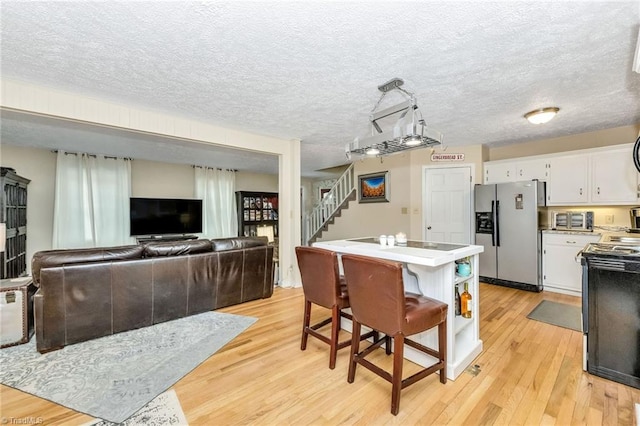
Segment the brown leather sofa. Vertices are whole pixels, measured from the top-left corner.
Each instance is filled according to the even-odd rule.
[[[273,249],[264,237],[239,237],[226,239],[165,242],[151,242],[138,245],[115,247],[42,251],[35,254],[32,260],[33,283],[39,288],[34,297],[36,340],[37,350],[42,353],[61,348],[67,345],[208,311],[257,299],[270,297],[274,291]]]

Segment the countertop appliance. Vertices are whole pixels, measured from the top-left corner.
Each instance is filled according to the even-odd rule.
[[[603,243],[593,243],[586,246],[582,253],[583,276],[582,281],[583,290],[582,294],[583,328],[585,344],[584,367],[589,373],[630,386],[640,389],[640,248],[637,244]]]
[[[640,207],[635,207],[630,209],[630,217],[631,225],[629,231],[630,232],[636,233],[640,233]]]
[[[593,231],[594,213],[593,211],[552,211],[552,229],[557,230],[586,231],[590,232]]]
[[[533,181],[514,182],[475,186],[475,230],[476,244],[484,246],[484,252],[479,255],[479,271],[480,279],[485,282],[537,292],[542,290],[541,255],[541,234],[539,226],[542,215],[541,207],[545,207],[545,182]]]

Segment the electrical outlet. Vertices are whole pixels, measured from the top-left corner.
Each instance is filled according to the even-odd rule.
[[[605,223],[608,224],[613,224],[614,220],[614,215],[610,214],[612,215],[605,215]]]

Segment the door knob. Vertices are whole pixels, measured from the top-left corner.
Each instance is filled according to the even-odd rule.
[[[427,230],[431,230],[433,228],[431,226],[427,226]]]

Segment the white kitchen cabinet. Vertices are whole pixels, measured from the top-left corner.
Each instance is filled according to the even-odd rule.
[[[579,205],[589,203],[589,155],[585,154],[576,154],[576,155],[553,157],[549,158],[549,170],[546,187],[547,197],[547,205]]]
[[[537,179],[545,182],[547,173],[547,161],[543,159],[535,159],[533,160],[501,161],[499,162],[486,162],[484,165],[484,183],[488,184],[509,182],[533,180]]]
[[[535,179],[546,182],[547,206],[621,205],[640,204],[640,175],[633,164],[632,155],[632,144],[626,144],[575,151],[568,153],[562,153],[485,162],[483,183],[488,184],[519,181],[526,181]]]
[[[548,161],[544,159],[534,159],[536,160],[518,161],[516,163],[516,181],[523,181],[532,180],[536,179],[540,181],[547,181]]]
[[[542,266],[543,272],[543,286],[545,291],[549,291],[581,296],[582,292],[581,280],[582,278],[582,269],[578,259],[576,259],[579,252],[589,243],[596,242],[600,239],[600,235],[588,233],[583,234],[569,233],[557,233],[543,232],[542,240],[543,244]]]
[[[595,203],[604,204],[638,204],[638,178],[639,174],[634,165],[632,159],[632,149],[630,146],[623,149],[612,150],[596,154],[591,154],[591,201]]]
[[[484,163],[484,184],[490,184],[508,182],[512,182],[516,180],[516,166],[515,162],[502,162],[498,163]]]

